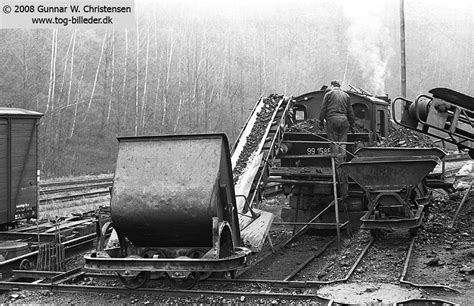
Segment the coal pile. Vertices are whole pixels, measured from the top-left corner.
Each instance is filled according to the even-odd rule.
[[[258,114],[257,113],[257,118],[248,137],[243,149],[238,159],[235,167],[233,172],[233,176],[234,184],[236,184],[240,176],[244,171],[246,169],[249,158],[256,149],[264,136],[267,127],[270,120],[271,120],[276,107],[278,106],[278,102],[284,97],[281,95],[273,94],[263,99],[264,106],[263,106]]]
[[[382,137],[380,141],[377,144],[378,147],[414,147],[412,148],[421,147],[435,147],[434,143],[428,136],[407,128],[399,127],[398,129],[390,128],[390,133],[386,138]]]
[[[319,122],[321,122],[317,119],[309,119],[304,121],[296,123],[296,124],[292,126],[287,129],[287,132],[294,132],[292,133],[304,132],[309,133],[307,132],[314,133],[325,133],[325,127],[322,131],[319,127]]]
[[[286,130],[287,132],[298,133],[298,132],[305,133],[314,133],[312,134],[321,133],[326,133],[326,124],[321,130],[319,127],[320,119],[316,119],[312,118],[314,119],[308,119],[304,121],[299,122],[293,125]],[[369,130],[364,128],[361,124],[360,126],[357,122],[354,125],[354,132],[359,133],[365,133],[369,132]]]

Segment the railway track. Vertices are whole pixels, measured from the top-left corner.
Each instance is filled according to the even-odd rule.
[[[57,187],[71,186],[84,185],[100,184],[107,183],[112,184],[113,178],[112,174],[108,176],[103,178],[83,179],[66,180],[62,181],[42,183],[40,185],[41,189],[47,189]]]
[[[364,271],[357,268],[365,265],[367,259],[370,264],[370,256],[374,250],[381,250],[385,244],[387,251],[396,249],[397,253],[388,257],[399,257],[397,261],[400,274],[394,276],[393,282],[396,283],[399,276],[399,283],[421,288],[428,288],[457,291],[452,288],[440,285],[424,284],[416,284],[406,280],[408,270],[416,238],[408,239],[404,237],[376,242],[372,237],[365,245],[343,277],[326,281],[310,280],[292,280],[312,262],[327,250],[336,239],[329,237],[320,243],[317,250],[303,262],[290,271],[286,270],[278,279],[246,278],[253,275],[249,271],[262,270],[262,265],[275,260],[272,256],[263,256],[262,260],[253,263],[235,279],[220,279],[210,278],[201,282],[195,290],[181,290],[172,288],[160,281],[150,281],[149,287],[131,290],[121,286],[111,285],[111,280],[116,279],[115,274],[89,273],[81,268],[77,268],[66,272],[50,272],[17,270],[13,271],[15,278],[0,282],[0,288],[4,290],[20,289],[29,290],[49,290],[53,292],[82,293],[137,294],[155,294],[174,298],[185,297],[203,298],[205,296],[216,296],[230,298],[238,298],[247,302],[253,299],[277,300],[281,303],[295,301],[317,303],[325,305],[337,305],[337,303],[327,298],[317,294],[317,287],[346,282],[350,280],[360,281],[360,278],[368,277],[374,271]],[[308,242],[303,230],[296,235],[276,246],[271,253],[280,256],[287,256],[281,252],[284,247],[293,247],[298,241],[303,245]],[[375,282],[380,281],[376,278],[369,279]],[[441,301],[448,305],[452,303],[445,301]],[[299,250],[305,252],[304,247]],[[426,302],[435,300],[421,300]],[[258,274],[253,276],[258,278]],[[86,285],[84,280],[88,280]]]
[[[109,189],[112,187],[113,177],[107,177],[105,178],[85,179],[46,183],[41,184],[40,189],[40,204],[45,204],[57,201],[69,201],[87,198],[105,196],[109,195]]]

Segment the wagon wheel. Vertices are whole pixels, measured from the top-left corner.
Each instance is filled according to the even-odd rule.
[[[31,270],[33,268],[33,264],[27,259],[23,259],[20,263],[19,268],[21,270]]]
[[[141,257],[146,258],[157,258],[155,257],[162,258],[166,258],[166,256],[164,252],[160,250],[156,249],[153,249],[149,248],[151,249],[146,249],[141,253]],[[150,275],[151,279],[158,279],[162,277],[163,277],[165,272],[153,272],[151,276]]]
[[[117,273],[118,276],[120,280],[126,288],[131,289],[137,289],[141,287],[146,283],[147,283],[150,278],[150,272],[148,271],[140,271],[142,272],[132,273],[134,275],[124,275],[124,276],[118,272]]]
[[[198,272],[191,272],[187,277],[183,278],[175,278],[169,277],[170,282],[173,287],[182,290],[188,290],[192,288],[199,282],[200,278],[200,273]]]
[[[127,271],[125,272],[117,272],[118,277],[125,287],[129,289],[137,289],[143,286],[150,278],[150,274],[152,274],[148,271]],[[136,255],[132,255],[127,257],[128,258],[140,258],[142,257]]]
[[[207,249],[199,248],[194,248],[187,252],[186,256],[192,258],[197,259],[202,258],[207,251],[205,250]],[[199,280],[204,280],[210,277],[212,273],[213,272],[200,272],[199,275]]]

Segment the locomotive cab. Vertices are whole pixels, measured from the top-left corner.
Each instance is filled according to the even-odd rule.
[[[388,135],[389,117],[390,119],[389,109],[390,103],[388,99],[384,97],[384,99],[358,93],[351,91],[347,91],[350,97],[355,117],[355,124],[359,131],[371,132],[380,137],[385,137]],[[293,122],[297,123],[312,119],[318,119],[319,117],[324,96],[328,91],[320,90],[301,95],[293,98],[294,105],[293,108]]]

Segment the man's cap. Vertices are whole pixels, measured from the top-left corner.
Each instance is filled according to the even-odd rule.
[[[340,83],[338,81],[334,80],[332,81],[331,82],[331,86],[333,86],[340,87]]]

